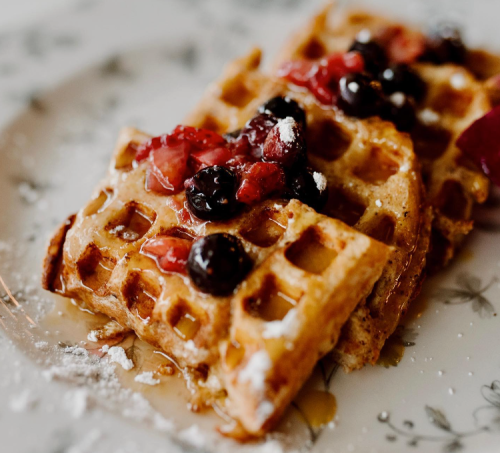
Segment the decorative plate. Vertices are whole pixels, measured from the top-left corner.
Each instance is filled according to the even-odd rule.
[[[426,282],[421,296],[384,350],[380,364],[346,376],[325,360],[296,400],[276,432],[260,444],[238,445],[217,435],[213,429],[221,419],[215,413],[198,413],[187,410],[183,382],[174,375],[161,377],[159,385],[144,385],[144,374],[164,360],[154,349],[131,336],[117,340],[135,366],[129,371],[102,358],[99,350],[87,349],[87,332],[104,322],[102,317],[81,311],[69,301],[57,299],[39,289],[40,269],[46,241],[57,224],[86,201],[96,183],[104,174],[119,128],[129,124],[157,134],[171,129],[191,109],[207,84],[219,74],[223,64],[257,44],[272,56],[289,34],[321,5],[321,1],[291,0],[198,1],[194,0],[82,0],[45,22],[0,35],[0,158],[0,192],[3,198],[0,223],[0,424],[2,452],[67,452],[265,452],[448,452],[459,451],[479,453],[500,452],[500,315],[500,248],[500,193],[495,191],[488,202],[476,212],[477,227],[451,268]],[[497,26],[500,3],[484,0],[468,3],[464,1],[404,2],[386,0],[364,2],[410,19],[428,20],[440,16],[462,20],[474,45],[486,38],[500,51],[500,33]]]

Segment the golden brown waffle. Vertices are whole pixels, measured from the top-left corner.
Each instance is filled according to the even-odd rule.
[[[255,49],[247,56],[230,64],[221,79],[210,88],[203,99],[186,121],[190,125],[211,128],[223,133],[240,128],[254,115],[259,105],[277,95],[288,96],[301,104],[307,114],[309,164],[326,175],[329,186],[329,200],[323,212],[329,216],[336,217],[366,234],[394,247],[393,254],[382,275],[367,300],[362,301],[347,323],[335,352],[338,360],[347,371],[359,368],[368,363],[375,363],[386,339],[395,329],[410,300],[419,287],[429,241],[430,211],[422,207],[423,191],[419,167],[408,136],[397,131],[392,124],[376,118],[357,120],[346,116],[340,111],[319,105],[313,96],[279,79],[269,77],[259,71],[260,51]]]
[[[415,128],[412,134],[416,152],[422,161],[429,202],[434,210],[431,255],[429,265],[435,269],[448,263],[465,236],[472,229],[471,212],[474,202],[483,203],[487,197],[489,185],[487,178],[476,168],[467,161],[455,145],[455,141],[467,126],[490,110],[491,106],[485,86],[476,80],[465,68],[450,64],[439,66],[428,64],[416,64],[415,68],[428,85],[428,94],[419,107],[423,124]],[[277,59],[277,65],[284,61],[296,59],[316,59],[337,51],[346,52],[359,31],[367,29],[375,36],[387,27],[400,24],[364,11],[351,10],[345,11],[328,6],[305,27],[290,40]],[[470,54],[469,66],[488,76],[499,67],[498,60],[479,52]]]
[[[93,310],[107,314],[125,328],[133,329],[140,338],[162,349],[184,370],[197,403],[211,404],[215,399],[227,397],[225,404],[231,416],[253,435],[262,435],[275,423],[311,372],[317,360],[333,347],[347,318],[360,300],[367,295],[382,272],[391,251],[389,247],[365,236],[338,221],[319,214],[299,201],[268,200],[225,222],[202,222],[192,218],[183,211],[185,195],[163,196],[145,190],[146,163],[132,165],[137,146],[150,137],[133,129],[125,129],[120,136],[108,175],[96,190],[94,197],[79,213],[64,223],[52,239],[45,262],[43,286],[47,289],[84,302]],[[140,253],[141,246],[148,238],[163,235],[186,238],[201,237],[216,232],[226,232],[239,237],[254,264],[253,270],[232,297],[215,297],[199,292],[186,275],[161,272],[154,260]]]

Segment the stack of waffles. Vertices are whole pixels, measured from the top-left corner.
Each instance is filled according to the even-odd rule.
[[[422,120],[411,134],[399,132],[394,125],[375,116],[364,119],[350,117],[336,107],[321,105],[312,93],[260,70],[260,50],[256,50],[227,66],[221,78],[210,87],[184,124],[225,134],[242,128],[264,102],[277,96],[295,100],[306,113],[308,165],[326,177],[329,197],[320,213],[296,199],[271,198],[248,206],[228,221],[202,221],[185,213],[186,192],[167,195],[145,190],[146,163],[135,161],[137,150],[152,137],[129,127],[121,132],[108,173],[89,203],[62,225],[52,239],[45,262],[43,284],[46,289],[80,301],[93,310],[107,314],[121,326],[166,352],[184,371],[196,406],[207,406],[216,403],[235,421],[224,433],[236,437],[261,436],[273,428],[321,358],[329,353],[348,372],[376,362],[383,346],[418,293],[427,268],[435,269],[448,263],[473,225],[470,214],[474,203],[486,200],[489,182],[455,147],[455,140],[467,126],[490,110],[495,91],[487,80],[498,67],[492,57],[476,54],[468,66],[415,63],[414,67],[429,88],[418,107]],[[201,292],[186,274],[161,270],[156,261],[140,252],[145,242],[155,237],[170,237],[193,241],[213,233],[228,233],[238,238],[253,264],[252,270],[229,296],[215,296]],[[362,12],[335,12],[328,7],[287,44],[277,62],[317,58],[336,52],[346,52],[353,39],[362,29],[374,31],[394,25],[389,20]]]

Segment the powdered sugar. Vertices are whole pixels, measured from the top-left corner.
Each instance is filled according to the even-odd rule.
[[[425,108],[418,113],[418,117],[421,122],[427,125],[434,124],[438,122],[440,118],[439,114],[433,110],[429,108]]]
[[[285,317],[282,320],[276,321],[267,322],[264,329],[262,333],[262,337],[266,339],[270,338],[291,337],[295,337],[299,326],[297,315],[298,314],[297,309],[294,308],[289,310]]]
[[[272,367],[272,363],[268,353],[264,350],[261,350],[254,353],[244,368],[240,372],[237,380],[241,383],[249,382],[256,391],[263,391],[265,388],[265,380],[267,371]]]
[[[39,342],[35,342],[35,346],[37,349],[44,350],[48,348],[48,342],[44,341],[37,341]]]
[[[160,380],[153,377],[153,372],[151,371],[146,371],[135,376],[134,381],[143,384],[152,386],[160,384]]]
[[[292,143],[295,139],[295,133],[293,129],[294,125],[296,124],[295,120],[291,117],[286,117],[286,118],[279,120],[277,124],[280,136],[280,140],[286,143]]]
[[[37,402],[37,398],[33,396],[29,389],[26,389],[19,394],[12,396],[9,402],[10,409],[14,412],[23,412],[27,410],[31,409],[35,406]]]
[[[93,429],[80,441],[78,443],[71,446],[64,452],[67,453],[89,453],[93,452],[97,443],[102,437],[102,432],[97,429]]]
[[[81,418],[90,406],[90,391],[86,388],[80,388],[66,393],[64,398],[64,402],[67,409],[74,418]]]
[[[399,170],[402,172],[409,172],[407,171],[411,168],[410,167],[408,163],[404,163],[404,164],[400,166]]]
[[[263,423],[271,416],[275,409],[274,404],[267,400],[263,400],[259,405],[256,412],[256,415],[258,419],[261,423]]]
[[[326,189],[327,185],[327,181],[325,176],[322,173],[318,172],[313,172],[313,178],[319,191],[322,192]]]
[[[87,340],[93,342],[97,342],[98,340],[97,336],[97,332],[95,330],[91,330],[87,336]]]
[[[134,368],[134,364],[132,360],[128,359],[124,349],[118,346],[114,346],[108,349],[108,354],[109,360],[112,362],[117,363],[124,369],[128,371]]]
[[[179,438],[184,441],[197,448],[201,449],[205,447],[206,440],[204,434],[197,425],[193,425],[185,429],[179,433]]]

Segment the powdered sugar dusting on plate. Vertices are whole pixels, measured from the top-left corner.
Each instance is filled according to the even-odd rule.
[[[133,361],[128,358],[123,348],[118,346],[114,346],[108,349],[108,354],[109,360],[112,362],[118,363],[122,368],[128,371],[135,367]]]
[[[135,376],[134,381],[140,383],[152,386],[157,385],[161,382],[160,381],[159,379],[155,379],[152,371],[147,371],[139,374]]]

